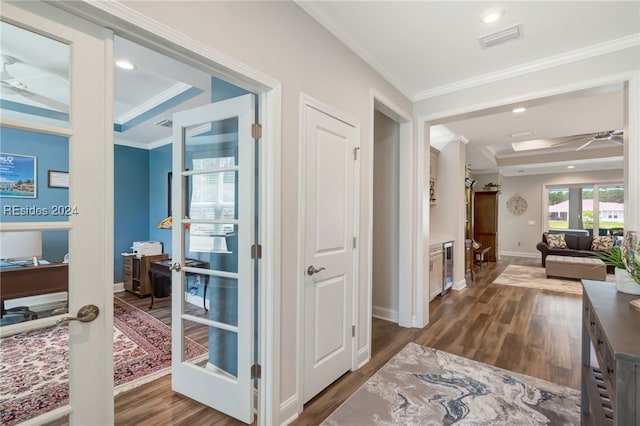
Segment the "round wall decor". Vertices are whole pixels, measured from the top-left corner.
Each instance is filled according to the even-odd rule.
[[[510,197],[507,203],[507,207],[509,212],[515,215],[519,215],[523,214],[526,210],[528,206],[527,202],[522,196],[518,195],[513,195],[515,196]]]

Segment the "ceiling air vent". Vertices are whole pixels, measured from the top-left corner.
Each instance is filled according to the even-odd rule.
[[[478,39],[482,47],[485,48],[491,47],[506,41],[518,38],[522,35],[522,29],[520,23],[511,27],[506,28],[499,31],[482,37]]]
[[[163,127],[172,128],[172,124],[173,124],[172,120],[167,119],[163,119],[154,123],[154,125],[163,126]]]

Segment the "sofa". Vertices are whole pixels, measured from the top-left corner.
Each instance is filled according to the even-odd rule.
[[[595,257],[598,250],[607,250],[615,243],[615,237],[600,236],[594,237],[590,235],[587,230],[553,230],[542,233],[542,241],[538,243],[536,247],[541,253],[542,266],[546,267],[546,259],[548,255],[553,255],[577,257]],[[565,244],[565,248],[556,247],[548,240],[553,239],[557,240],[560,234],[563,234]],[[607,273],[613,273],[613,267],[607,266]],[[594,244],[594,238],[596,239]]]

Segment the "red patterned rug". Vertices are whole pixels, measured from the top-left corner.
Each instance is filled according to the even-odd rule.
[[[0,424],[9,426],[19,423],[67,404],[68,400],[68,335],[66,326],[58,326],[10,336],[0,340]],[[114,296],[114,394],[142,385],[170,373],[171,363],[171,329],[159,320]],[[205,358],[208,350],[191,340],[186,340],[187,359]]]

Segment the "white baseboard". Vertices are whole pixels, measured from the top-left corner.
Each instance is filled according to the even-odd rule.
[[[358,369],[359,369],[370,361],[369,346],[367,345],[359,350],[358,353],[356,361],[357,365],[356,371]]]
[[[125,291],[124,284],[123,282],[119,282],[114,284],[114,293],[118,292],[122,292]]]
[[[297,405],[297,397],[295,394],[280,404],[280,419],[286,419],[281,421],[281,425],[287,425],[291,423],[298,418]]]
[[[399,316],[398,312],[391,309],[373,305],[372,308],[372,316],[376,318],[398,323]]]
[[[194,295],[190,293],[186,293],[185,301],[194,305],[201,307],[203,306],[203,298],[202,296]],[[207,298],[206,305],[207,309],[209,309],[209,301]]]
[[[526,252],[506,251],[500,251],[500,256],[512,256],[516,257],[535,258],[540,258],[542,253],[538,252]]]
[[[467,287],[466,280],[464,279],[462,280],[457,282],[452,285],[451,289],[454,290],[458,291],[463,289]]]

